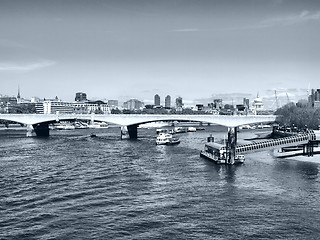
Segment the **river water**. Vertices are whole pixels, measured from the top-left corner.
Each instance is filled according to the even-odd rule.
[[[320,192],[319,165],[316,158],[290,159],[277,159],[268,151],[247,154],[245,164],[238,166],[217,165],[198,156],[210,132],[219,140],[223,139],[226,130],[215,126],[210,126],[204,131],[179,134],[181,144],[173,146],[155,146],[155,129],[138,129],[138,140],[120,140],[120,128],[111,128],[95,131],[97,138],[89,137],[92,130],[52,131],[50,138],[35,138],[25,137],[25,132],[13,131],[0,131],[0,239],[320,239]],[[240,138],[252,137],[255,133],[250,130],[238,133]]]

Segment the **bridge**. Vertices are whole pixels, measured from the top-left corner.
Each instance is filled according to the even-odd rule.
[[[228,153],[228,163],[233,164],[236,152],[237,130],[237,126],[259,123],[265,123],[274,122],[277,116],[273,115],[182,115],[174,114],[170,115],[136,114],[0,114],[0,120],[6,120],[27,125],[27,136],[32,136],[33,132],[38,136],[49,136],[49,124],[64,121],[88,120],[92,122],[96,121],[101,122],[105,122],[121,126],[121,136],[128,134],[130,139],[136,139],[138,135],[137,132],[138,126],[145,123],[163,121],[203,122],[204,123],[216,124],[228,127],[227,151]]]
[[[160,121],[178,121],[199,122],[222,125],[230,128],[234,128],[243,125],[258,123],[274,122],[277,116],[273,115],[180,115],[176,114],[170,115],[160,114],[162,115],[144,114],[0,114],[0,120],[6,120],[27,125],[29,130],[35,132],[37,136],[49,136],[49,124],[64,121],[85,120],[110,123],[124,127],[128,132],[130,138],[137,138],[137,127],[141,124]]]

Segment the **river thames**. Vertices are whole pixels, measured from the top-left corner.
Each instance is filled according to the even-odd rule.
[[[247,154],[245,163],[240,166],[218,165],[198,156],[210,132],[219,140],[223,139],[226,130],[215,126],[205,127],[206,131],[178,134],[181,144],[173,146],[157,146],[155,129],[138,129],[138,140],[120,140],[120,128],[94,130],[97,137],[90,137],[91,130],[59,131],[51,131],[49,138],[25,137],[25,132],[17,131],[0,131],[0,239],[240,239],[320,239],[320,204],[319,155],[313,158],[285,159],[276,159],[270,150]],[[240,131],[239,138],[254,137],[254,131]]]

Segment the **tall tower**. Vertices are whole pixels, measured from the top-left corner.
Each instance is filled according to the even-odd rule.
[[[182,97],[178,97],[177,99],[176,97],[176,108],[182,110],[183,104]]]
[[[157,93],[154,97],[154,105],[156,106],[160,106],[160,97]]]
[[[167,95],[165,99],[165,108],[169,108],[167,109],[171,108],[171,96],[169,95]]]

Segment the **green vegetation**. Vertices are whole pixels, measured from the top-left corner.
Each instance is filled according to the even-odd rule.
[[[275,113],[275,114],[280,116],[277,118],[277,122],[281,125],[291,127],[296,127],[300,129],[306,128],[317,130],[315,129],[319,129],[320,123],[320,109],[315,109],[309,106],[307,102],[301,101],[300,100],[297,104],[291,103],[289,103],[278,109]]]

